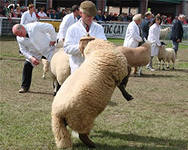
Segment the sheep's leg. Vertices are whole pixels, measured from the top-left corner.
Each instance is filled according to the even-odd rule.
[[[137,71],[137,67],[134,67],[134,71],[133,74],[136,75]]]
[[[142,72],[142,67],[139,67],[138,72],[138,76],[141,76]]]
[[[167,62],[167,67],[169,70],[169,62]]]
[[[54,91],[53,96],[55,96],[58,91],[59,90],[61,86],[56,79],[53,81],[53,85]]]
[[[172,70],[173,69],[174,71],[175,67],[175,60],[172,60],[173,64]]]
[[[161,60],[159,60],[159,71],[161,68]]]
[[[80,134],[79,132],[79,139],[86,145],[90,148],[96,148],[95,143],[91,141],[89,137],[87,136],[90,134]]]
[[[165,61],[163,59],[162,70],[166,70],[165,69],[164,65],[165,67]]]
[[[133,96],[129,94],[125,89],[127,85],[129,76],[130,76],[131,71],[131,67],[128,67],[128,75],[124,78],[120,84],[119,86],[118,84],[118,87],[120,90],[124,98],[128,101],[132,100],[133,99],[135,98],[131,97]]]
[[[52,115],[52,129],[55,139],[56,144],[58,148],[68,148],[72,147],[71,135],[70,134],[65,125],[64,121],[62,121],[62,118],[55,116],[57,115]]]
[[[43,67],[43,73],[42,78],[45,79],[46,75],[47,71],[48,73],[49,67],[49,62],[43,57],[42,61]]]

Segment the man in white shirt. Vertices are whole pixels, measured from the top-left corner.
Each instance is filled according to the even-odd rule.
[[[73,24],[77,22],[78,20],[77,18],[79,14],[79,6],[75,5],[73,5],[72,8],[72,13],[66,15],[63,19],[60,25],[58,35],[59,42],[63,42],[65,38],[66,33],[68,28],[69,27]]]
[[[93,20],[96,15],[97,11],[94,3],[90,1],[85,1],[80,4],[80,15],[81,17],[78,22],[77,22],[69,27],[66,34],[65,38],[64,47],[64,51],[68,54],[70,55],[69,60],[71,71],[72,74],[81,64],[84,60],[84,58],[81,54],[79,48],[79,42],[81,38],[81,37],[86,36],[89,32],[89,35],[97,38],[106,40],[103,27],[95,22]]]
[[[33,4],[30,4],[28,8],[29,8],[29,10],[23,13],[21,19],[20,24],[25,24],[35,22],[38,20],[36,16],[35,9]]]
[[[54,49],[55,49],[54,45],[56,40],[56,35],[54,27],[51,25],[52,24],[35,22],[36,23],[30,23],[25,25],[17,24],[13,26],[12,30],[13,34],[17,36],[17,41],[19,45],[20,50],[25,57],[26,57],[26,61],[25,61],[23,70],[22,79],[21,90],[20,88],[19,93],[24,93],[28,91],[30,87],[32,75],[33,66],[38,65],[40,60],[42,56],[46,57],[48,61],[50,61],[53,55]]]
[[[143,41],[141,34],[141,29],[139,25],[141,24],[142,20],[142,15],[140,14],[136,14],[135,16],[134,14],[133,21],[130,23],[129,24],[127,28],[125,37],[123,46],[128,47],[135,48],[139,46],[139,43]],[[138,73],[139,77],[141,75],[141,71],[142,71],[140,67]],[[137,71],[137,67],[135,67],[134,73],[135,75]]]
[[[143,41],[141,35],[140,31],[139,26],[141,23],[142,19],[141,14],[137,14],[133,17],[133,21],[130,23],[129,24],[127,28],[125,37],[123,46],[128,47],[134,48],[138,47],[140,41],[141,42]]]

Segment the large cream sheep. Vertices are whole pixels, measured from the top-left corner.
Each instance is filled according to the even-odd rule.
[[[52,104],[52,128],[55,138],[56,144],[58,148],[67,148],[72,146],[71,136],[66,126],[68,126],[75,131],[79,133],[79,137],[87,146],[91,147],[95,147],[95,144],[90,140],[88,136],[93,126],[94,121],[97,116],[104,110],[110,99],[116,86],[121,83],[124,77],[128,75],[127,66],[127,61],[124,55],[120,52],[115,50],[116,46],[111,43],[107,41],[97,39],[88,43],[84,51],[85,60],[79,68],[72,74],[67,78],[61,87],[56,95]]]
[[[69,58],[67,54],[64,52],[63,48],[59,49],[58,50],[53,56],[50,63],[50,67],[52,75],[54,90],[54,96],[55,96],[58,90],[63,83],[70,74]]]
[[[138,76],[139,75],[140,77],[141,71],[141,66],[145,66],[149,63],[151,55],[151,47],[150,43],[145,43],[140,46],[136,48],[130,48],[121,46],[117,47],[117,50],[121,51],[126,57],[127,59],[128,64],[132,67],[140,67],[139,70]]]
[[[158,59],[159,61],[159,71],[161,68],[161,63],[163,60],[163,68],[161,69],[165,70],[164,66],[166,61],[167,63],[167,68],[169,68],[170,61],[172,61],[173,65],[172,69],[175,69],[175,52],[173,48],[165,48],[165,45],[162,41],[162,46],[159,47]]]

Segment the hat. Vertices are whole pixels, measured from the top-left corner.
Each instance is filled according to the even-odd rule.
[[[152,15],[151,11],[147,11],[145,14],[145,16]]]
[[[142,15],[140,14],[136,14],[135,16],[134,14],[133,21],[140,20],[142,19]]]
[[[89,16],[96,16],[97,12],[97,10],[95,4],[91,1],[85,1],[81,3],[80,6],[80,11],[81,11],[85,14]]]

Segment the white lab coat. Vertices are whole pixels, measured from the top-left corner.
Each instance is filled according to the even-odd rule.
[[[135,22],[136,21],[132,21],[131,24],[130,22],[127,28],[125,37],[123,46],[127,47],[131,47],[134,48],[138,47],[140,41],[141,42],[143,41],[141,36],[140,35],[139,27],[138,26]]]
[[[155,22],[150,28],[149,30],[148,41],[152,43],[151,48],[151,56],[157,56],[159,51],[159,46],[161,46],[160,37],[160,25],[157,25]]]
[[[64,51],[68,54],[70,55],[69,60],[70,65],[71,69],[71,73],[73,73],[81,64],[84,60],[84,59],[80,52],[79,47],[79,42],[81,38],[82,37],[87,35],[87,32],[85,28],[82,23],[82,22],[81,18],[77,23],[73,24],[72,26],[68,28],[67,33],[65,38],[64,47]],[[89,35],[97,38],[106,40],[105,33],[104,35],[104,30],[102,26],[95,22],[92,22],[92,23],[89,30]]]
[[[22,15],[21,19],[20,24],[26,24],[34,22],[38,21],[37,20],[37,18],[35,12],[32,13],[32,15],[30,15],[29,10],[25,12],[22,14]]]
[[[57,38],[61,40],[64,39],[65,39],[65,37],[68,27],[69,27],[73,24],[77,22],[78,20],[76,17],[75,18],[73,13],[69,14],[67,14],[63,19],[61,23],[59,28],[58,37]]]
[[[20,50],[24,56],[25,56],[27,61],[31,62],[30,59],[33,56],[38,59],[41,59],[42,55],[46,57],[49,62],[50,60],[53,55],[55,47],[53,46],[54,47],[49,46],[51,40],[52,41],[56,41],[56,35],[54,27],[50,24],[46,23],[34,22],[36,23],[31,23],[24,25],[25,28],[29,36],[29,38],[25,37],[21,37],[17,36],[17,41],[19,45]]]

